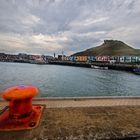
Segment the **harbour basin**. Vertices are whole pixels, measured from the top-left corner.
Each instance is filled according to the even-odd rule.
[[[104,70],[94,69],[79,67],[64,66],[56,65],[39,65],[35,64],[17,63],[10,63],[0,62],[0,91],[2,91],[6,89],[7,88],[17,85],[32,85],[37,86],[40,90],[40,92],[39,96],[42,97],[74,97],[105,96],[138,96],[140,95],[139,90],[140,92],[139,82],[140,84],[140,76],[134,74],[130,72],[111,70]]]

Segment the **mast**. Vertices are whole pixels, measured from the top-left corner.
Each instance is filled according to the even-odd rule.
[[[62,49],[62,61],[64,57],[64,51]]]

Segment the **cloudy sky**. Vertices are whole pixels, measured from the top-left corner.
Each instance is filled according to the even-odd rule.
[[[102,43],[104,39],[112,39],[119,40],[123,41],[132,46],[136,48],[140,48],[140,0],[0,0],[0,52],[12,53],[16,53],[20,52],[25,53],[42,54],[46,54],[53,55],[54,51],[57,54],[62,52],[63,49],[65,55],[69,55],[76,52],[98,45]]]

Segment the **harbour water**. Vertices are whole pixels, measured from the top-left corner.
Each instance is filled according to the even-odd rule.
[[[102,70],[86,68],[76,67],[65,66],[53,65],[39,65],[35,64],[15,63],[8,63],[0,62],[0,92],[9,87],[19,85],[32,85],[36,86],[40,89],[40,93],[39,96],[44,97],[69,97],[92,96],[139,96],[140,94],[140,85],[139,87],[140,80],[140,76],[135,74],[123,71],[109,70]]]

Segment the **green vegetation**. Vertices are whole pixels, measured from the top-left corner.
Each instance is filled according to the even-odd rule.
[[[104,56],[102,55],[111,56],[140,56],[140,51],[139,49],[135,49],[129,46],[123,42],[122,41],[112,40],[104,40],[104,43],[102,45],[88,49],[82,52],[79,52],[73,55],[80,56],[96,56],[100,55]]]

